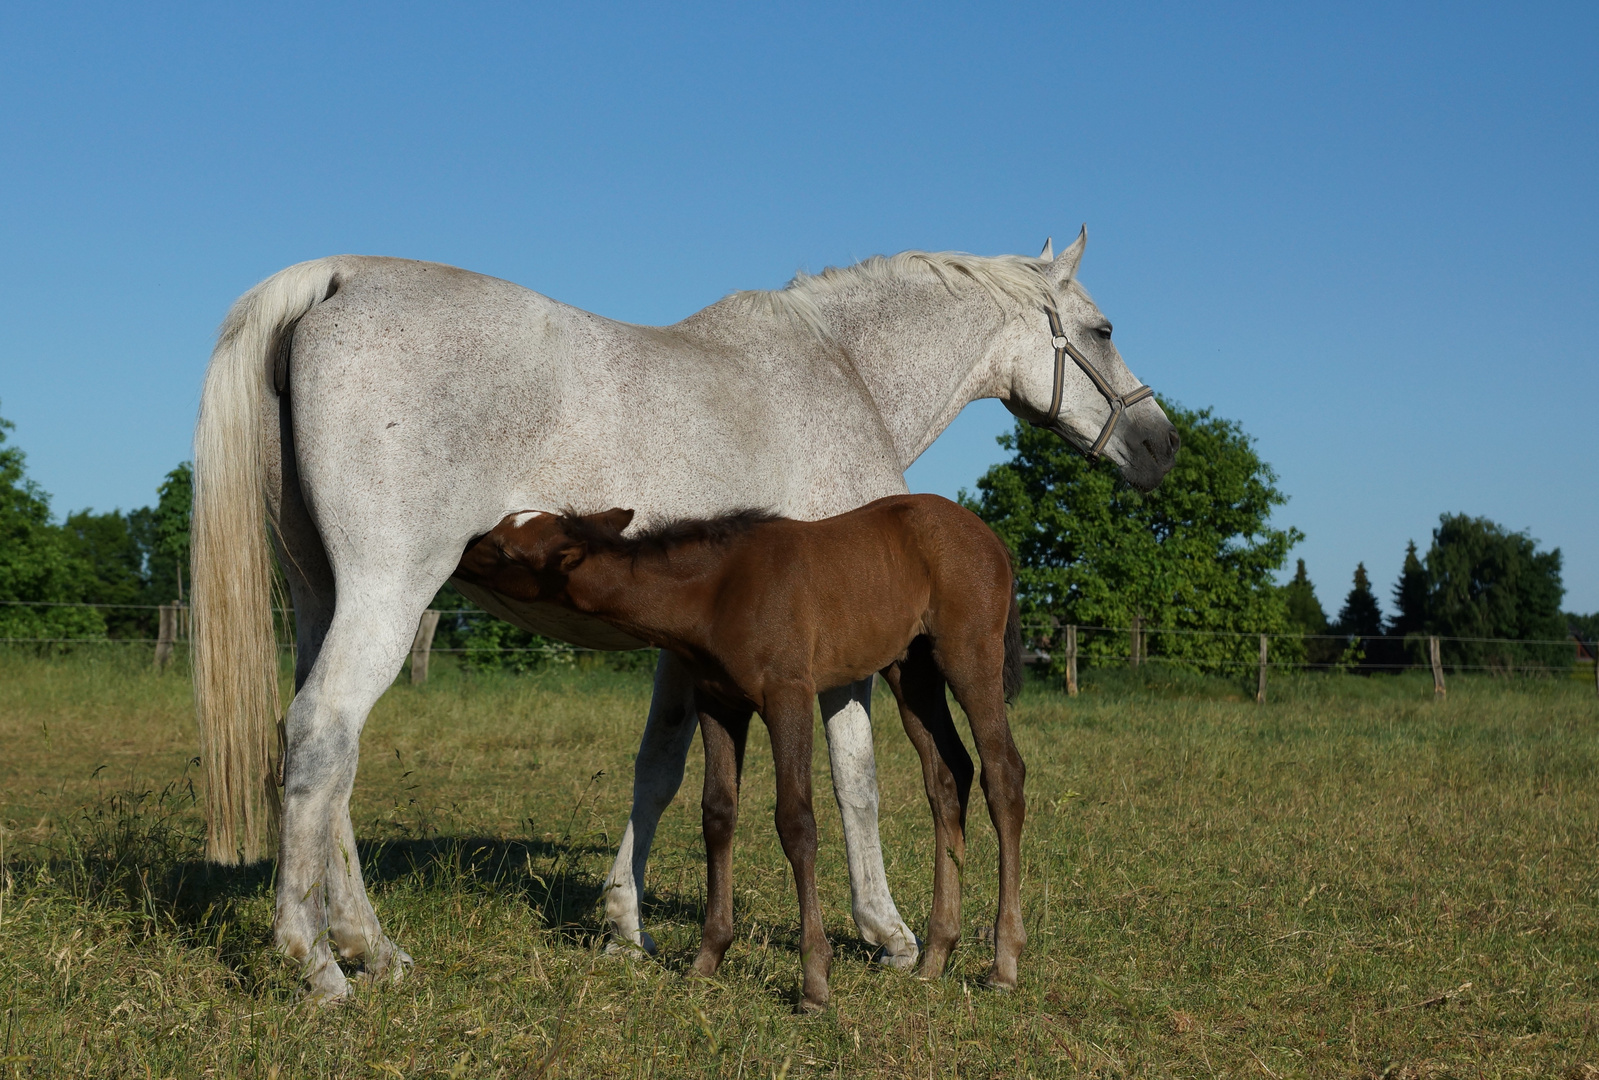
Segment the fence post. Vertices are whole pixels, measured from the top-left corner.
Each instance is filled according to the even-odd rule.
[[[1264,703],[1266,696],[1266,692],[1268,657],[1268,636],[1263,633],[1259,639],[1259,661],[1257,694],[1256,699],[1257,703]]]
[[[1078,692],[1077,663],[1077,625],[1069,624],[1065,629],[1066,691],[1069,696],[1076,696]]]
[[[1434,681],[1435,698],[1443,698],[1446,694],[1444,675],[1441,663],[1439,640],[1437,636],[1428,636],[1428,650],[1430,666]]]
[[[423,612],[413,642],[411,653],[411,683],[416,686],[427,682],[429,660],[432,641],[436,631],[441,612],[429,609]]]
[[[163,669],[170,660],[176,638],[177,616],[177,609],[175,605],[160,605],[158,609],[159,616],[158,629],[158,637],[155,652],[154,665],[157,670]]]
[[[1130,632],[1130,666],[1135,668],[1139,666],[1141,658],[1142,636],[1141,615],[1133,614]]]

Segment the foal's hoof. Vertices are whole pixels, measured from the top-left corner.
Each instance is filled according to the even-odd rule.
[[[1015,990],[1017,986],[1017,979],[1013,976],[1007,978],[1001,975],[996,968],[991,968],[982,980],[981,985],[990,990],[1002,993],[1009,993]]]
[[[652,936],[646,932],[640,931],[636,942],[614,937],[607,943],[604,949],[605,955],[633,959],[640,959],[657,956],[659,948]]]
[[[824,1012],[828,1007],[829,998],[824,996],[820,1000],[802,996],[798,1004],[798,1011],[803,1014],[812,1015]]]

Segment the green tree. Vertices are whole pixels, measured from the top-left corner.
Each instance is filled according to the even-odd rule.
[[[1268,522],[1273,508],[1287,501],[1275,486],[1276,477],[1236,422],[1162,403],[1183,439],[1175,465],[1158,489],[1144,494],[1123,483],[1110,462],[1089,463],[1055,436],[1021,423],[998,441],[1013,457],[985,472],[973,498],[963,491],[961,500],[994,528],[1017,556],[1019,596],[1026,620],[1125,628],[1136,613],[1152,629],[1230,631],[1235,637],[1151,633],[1148,653],[1204,668],[1246,662],[1256,647],[1244,634],[1285,632],[1290,626],[1287,602],[1271,579],[1301,535],[1296,529],[1275,529]],[[1079,645],[1086,657],[1105,659],[1124,654],[1125,640],[1116,635],[1088,634]],[[1279,650],[1279,659],[1299,656],[1296,641]]]
[[[1519,667],[1570,666],[1572,649],[1563,643],[1568,631],[1559,607],[1564,593],[1561,550],[1541,551],[1525,532],[1511,532],[1487,518],[1443,514],[1425,559],[1428,631],[1453,640],[1440,643],[1449,663],[1508,671]],[[1530,646],[1472,639],[1559,639],[1560,645]]]
[[[44,605],[81,603],[90,568],[70,550],[62,530],[52,523],[48,497],[26,474],[24,452],[13,446],[5,446],[6,432],[15,426],[0,417],[0,638],[46,640],[105,636],[106,626],[98,609]]]
[[[146,573],[147,553],[135,532],[129,518],[117,510],[98,514],[87,509],[68,515],[63,530],[68,549],[85,565],[87,573],[81,591],[85,602],[106,605],[146,605],[151,603]],[[110,637],[153,638],[156,626],[155,612],[130,607],[106,609],[103,613]]]
[[[186,582],[190,556],[190,539],[193,510],[193,474],[190,462],[183,462],[167,474],[159,488],[157,505],[149,510],[142,522],[149,559],[148,571],[152,586],[165,588],[158,603],[167,603],[187,597]]]

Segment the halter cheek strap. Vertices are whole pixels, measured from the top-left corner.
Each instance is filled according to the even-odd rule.
[[[1110,406],[1110,414],[1099,435],[1090,448],[1082,451],[1090,462],[1100,459],[1125,409],[1154,395],[1152,387],[1142,385],[1125,394],[1116,394],[1108,383],[1087,358],[1072,345],[1065,334],[1057,310],[1051,305],[1045,309],[1049,322],[1054,350],[1054,371],[1051,403],[1042,427],[1057,429],[1062,397],[1066,358],[1069,356],[1091,381]]]

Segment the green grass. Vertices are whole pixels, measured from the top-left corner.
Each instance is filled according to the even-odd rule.
[[[995,853],[985,811],[974,802],[963,942],[947,979],[930,984],[873,967],[850,922],[842,847],[818,728],[822,903],[836,951],[832,1009],[817,1017],[795,1015],[797,910],[771,823],[772,785],[764,732],[754,734],[736,857],[738,939],[716,981],[692,983],[682,975],[696,947],[704,877],[698,827],[699,750],[656,843],[646,917],[663,950],[655,962],[598,957],[597,895],[628,804],[632,756],[649,692],[646,676],[573,668],[525,676],[467,676],[440,662],[428,687],[395,686],[369,719],[353,808],[379,915],[418,962],[410,978],[331,1011],[295,1004],[295,974],[270,951],[270,867],[225,872],[196,862],[198,824],[184,775],[194,744],[184,677],[149,673],[146,655],[108,651],[52,659],[0,656],[0,798],[5,874],[0,926],[0,1076],[500,1077],[725,1076],[1599,1076],[1599,868],[1599,708],[1591,687],[1571,681],[1452,680],[1448,700],[1434,703],[1427,678],[1273,677],[1270,702],[1257,707],[1238,683],[1152,671],[1089,671],[1078,699],[1031,686],[1012,711],[1017,740],[1029,767],[1024,899],[1029,937],[1019,991],[1003,996],[977,988],[988,959],[976,931],[993,916]],[[930,900],[931,829],[914,759],[888,699],[876,708],[885,854],[894,895],[914,927],[924,925]]]

